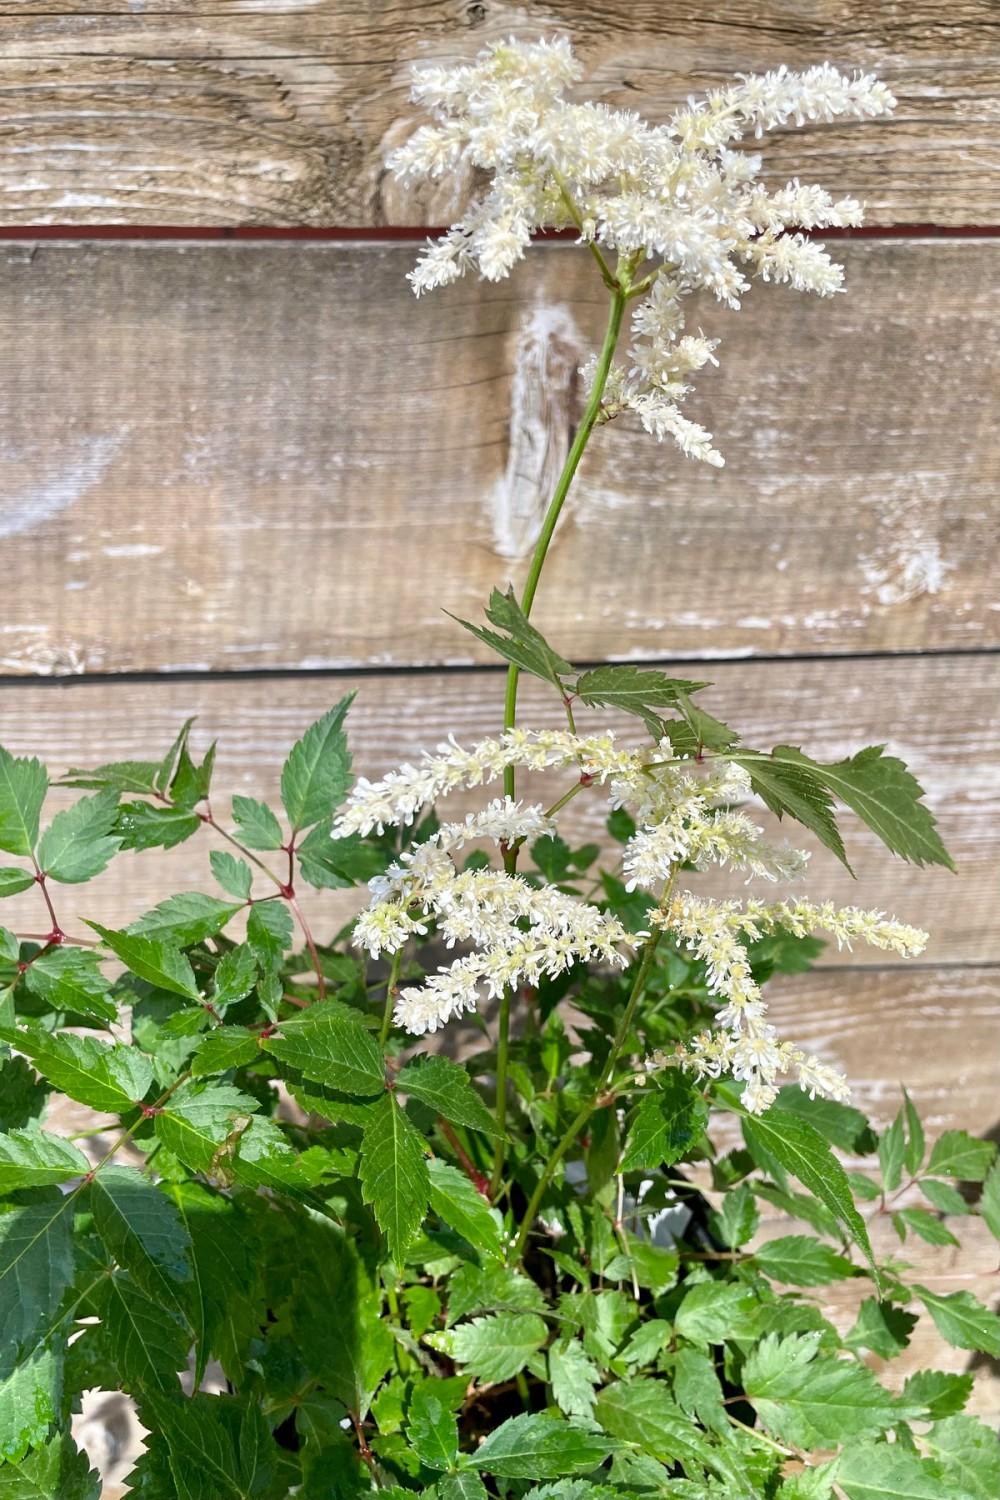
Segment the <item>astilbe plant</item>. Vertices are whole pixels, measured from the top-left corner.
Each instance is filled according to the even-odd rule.
[[[279,779],[282,811],[240,795],[224,828],[208,802],[215,754],[193,759],[187,724],[163,761],[113,763],[62,780],[89,793],[40,829],[48,778],[40,762],[0,752],[0,846],[18,861],[0,872],[0,895],[37,890],[47,930],[30,938],[1,930],[0,1496],[94,1500],[100,1482],[69,1436],[69,1417],[87,1388],[128,1392],[149,1435],[129,1485],[139,1500],[338,1500],[379,1490],[388,1497],[780,1500],[986,1500],[1000,1491],[1000,1450],[990,1430],[964,1411],[972,1375],[923,1370],[894,1391],[866,1362],[900,1355],[922,1315],[957,1348],[1000,1356],[1000,1320],[967,1291],[943,1294],[911,1281],[905,1258],[874,1259],[867,1223],[889,1215],[901,1238],[955,1245],[954,1220],[977,1212],[1000,1239],[1000,1173],[993,1145],[950,1130],[929,1149],[911,1101],[880,1137],[853,1106],[837,1069],[775,1034],[762,993],[771,974],[806,970],[825,937],[915,955],[925,934],[881,914],[785,896],[711,900],[698,893],[698,871],[712,864],[763,882],[800,877],[806,855],[771,843],[743,807],[752,796],[805,827],[846,864],[834,806],[843,802],[895,853],[917,865],[950,863],[912,775],[880,746],[827,765],[790,746],[756,750],[697,703],[704,684],[630,665],[578,671],[528,621],[547,548],[583,449],[598,423],[630,416],[698,459],[721,462],[707,434],[679,414],[689,374],[714,356],[715,340],[683,333],[685,297],[703,288],[735,306],[754,276],[825,294],[840,287],[840,269],[790,227],[859,222],[859,205],[795,183],[775,193],[758,186],[759,158],[735,143],[778,124],[888,113],[893,101],[883,85],[823,68],[744,79],[659,126],[562,96],[578,71],[565,43],[493,46],[470,66],[421,72],[415,90],[437,117],[395,155],[399,174],[437,176],[469,163],[485,186],[462,222],[426,253],[411,278],[418,293],[470,271],[505,276],[537,228],[575,226],[609,291],[608,334],[589,372],[589,397],[520,597],[497,590],[475,635],[509,662],[505,714],[494,735],[466,748],[452,741],[374,782],[352,778],[340,702],[292,748]],[[91,923],[87,938],[61,930],[59,887],[96,878],[120,849],[165,849],[207,832],[223,841],[208,856],[221,894],[179,893],[119,931]],[[328,944],[315,941],[295,893],[303,881],[322,890],[370,884],[369,908]],[[541,678],[565,706],[565,730],[516,724],[519,674]],[[578,799],[604,805],[612,857],[560,833],[560,814]],[[848,1278],[860,1284],[856,1323],[839,1333],[812,1294]],[[60,1095],[97,1114],[70,1140],[39,1122]],[[779,1238],[755,1244],[761,1202],[799,1222]],[[551,784],[548,806],[517,800],[520,773]],[[739,1127],[743,1143],[720,1154],[714,1120]],[[632,346],[615,361],[621,326],[631,305]]]

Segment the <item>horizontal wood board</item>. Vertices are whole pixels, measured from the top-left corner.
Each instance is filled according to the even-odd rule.
[[[419,118],[407,97],[409,65],[415,61],[457,61],[498,38],[569,34],[588,70],[587,95],[661,121],[692,92],[720,85],[735,73],[820,62],[878,71],[898,95],[900,109],[893,120],[788,132],[776,136],[769,159],[772,182],[797,175],[867,199],[871,223],[985,224],[1000,218],[996,162],[1000,146],[1000,44],[992,0],[888,6],[876,0],[741,0],[723,7],[647,0],[588,8],[563,0],[528,7],[499,1],[429,0],[418,7],[378,0],[218,0],[209,7],[190,0],[4,0],[0,7],[0,186],[4,223],[327,224],[440,223],[460,210],[467,183],[451,180],[430,193],[402,191],[382,168],[386,150],[409,134]]]
[[[1000,715],[995,679],[987,681],[978,657],[945,657],[715,665],[704,701],[742,731],[748,744],[764,748],[791,740],[819,758],[832,759],[885,737],[920,778],[961,872],[914,868],[892,858],[850,814],[842,820],[857,881],[829,855],[817,851],[807,885],[814,897],[883,908],[932,931],[927,963],[1000,961],[1000,934],[996,920]],[[0,740],[14,752],[39,754],[56,773],[71,764],[162,754],[185,716],[198,714],[197,741],[221,740],[213,804],[223,811],[232,792],[275,799],[281,763],[294,738],[347,690],[358,688],[349,728],[357,773],[372,776],[436,746],[450,733],[466,744],[499,730],[504,679],[497,672],[256,679],[6,685],[0,693]],[[199,838],[168,853],[123,855],[94,885],[60,891],[60,911],[121,925],[173,890],[207,887],[207,845]],[[567,808],[567,827],[587,838],[602,836],[607,798],[596,789]],[[522,698],[521,723],[558,725],[563,720],[555,693],[528,680]],[[329,932],[358,899],[311,892],[305,900],[321,931]],[[548,803],[566,789],[567,779],[554,773],[520,787],[521,794]],[[828,961],[883,965],[893,957],[858,948],[853,955],[828,953]],[[740,876],[717,880],[699,877],[699,886],[740,894]],[[12,919],[23,922],[30,892],[4,904]],[[448,804],[454,812],[480,803],[486,794],[473,792]],[[579,728],[616,722],[581,708]],[[637,740],[636,721],[616,723]],[[799,828],[789,824],[784,831],[798,842]],[[28,908],[35,923],[37,899]]]
[[[606,296],[588,257],[572,245],[539,246],[509,284],[464,284],[416,301],[404,279],[416,249],[409,245],[44,244],[0,248],[0,328],[6,367],[0,387],[0,527],[8,576],[32,581],[7,595],[0,633],[0,674],[434,664],[489,660],[489,653],[443,612],[478,620],[491,586],[519,583],[581,406],[576,370],[598,339]],[[1000,524],[1000,371],[989,355],[1000,334],[1000,240],[841,243],[850,294],[823,302],[782,288],[756,287],[739,315],[702,302],[688,321],[721,338],[721,369],[702,372],[688,411],[714,429],[728,465],[722,472],[688,460],[622,419],[596,431],[547,564],[535,618],[569,657],[595,659],[1000,646],[995,560]]]

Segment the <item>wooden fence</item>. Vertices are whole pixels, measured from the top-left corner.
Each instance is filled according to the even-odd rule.
[[[662,119],[688,93],[735,72],[824,60],[879,70],[901,101],[893,121],[788,133],[771,154],[775,180],[794,174],[867,199],[869,231],[840,240],[850,295],[824,303],[775,288],[755,291],[738,317],[706,304],[704,329],[724,338],[722,368],[703,379],[691,413],[714,430],[728,467],[710,472],[612,426],[597,436],[547,570],[536,618],[569,658],[661,661],[714,681],[708,701],[759,744],[791,738],[821,758],[885,738],[922,779],[960,873],[903,867],[850,824],[858,881],[817,855],[812,881],[836,900],[885,906],[934,933],[924,962],[902,966],[873,953],[828,954],[815,975],[787,987],[779,1003],[801,1036],[848,1069],[862,1101],[885,1121],[905,1080],[935,1128],[994,1128],[1000,1043],[1000,673],[998,339],[1000,328],[1000,43],[993,0],[899,6],[868,0],[735,0],[735,4],[517,5],[430,0],[418,7],[346,0],[0,0],[0,337],[0,518],[6,586],[0,630],[0,739],[54,767],[156,753],[191,712],[202,741],[220,737],[220,786],[270,795],[289,741],[349,686],[359,689],[352,725],[358,764],[371,774],[454,731],[464,739],[497,727],[501,684],[486,655],[441,612],[477,617],[490,586],[518,580],[580,407],[574,370],[593,344],[604,292],[573,245],[546,243],[508,284],[459,286],[416,304],[403,278],[417,247],[388,226],[442,224],[461,206],[462,181],[420,196],[389,181],[382,156],[416,124],[405,81],[411,61],[465,57],[496,36],[568,32],[600,97]],[[205,886],[206,848],[192,841],[166,857],[128,855],[76,899],[76,913],[124,921],[170,889]],[[966,1286],[991,1267],[985,1245],[940,1272]],[[332,930],[345,906],[317,893],[310,905],[321,930]],[[29,894],[4,908],[27,922]]]

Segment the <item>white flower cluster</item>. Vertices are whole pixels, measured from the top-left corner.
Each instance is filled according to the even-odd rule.
[[[700,1034],[671,1058],[655,1053],[653,1066],[676,1060],[695,1069],[699,1076],[720,1077],[724,1072],[745,1083],[742,1102],[751,1113],[763,1113],[777,1098],[777,1077],[794,1072],[804,1090],[843,1101],[849,1093],[844,1077],[789,1042],[780,1040],[767,1018],[767,1008],[751,971],[745,943],[782,928],[801,936],[818,929],[833,933],[843,945],[858,937],[877,947],[912,957],[922,951],[928,935],[914,928],[885,918],[882,913],[795,900],[767,905],[761,902],[712,902],[684,893],[665,911],[651,913],[652,921],[678,935],[706,966],[709,989],[727,1001],[717,1014],[718,1029]]]
[[[356,923],[354,941],[374,957],[398,951],[413,932],[426,933],[426,919],[432,914],[447,947],[471,945],[474,951],[443,968],[422,986],[402,989],[395,1011],[395,1022],[414,1035],[433,1031],[460,1013],[475,1009],[483,989],[492,997],[519,985],[536,985],[542,977],[555,977],[579,960],[623,965],[628,961],[620,950],[632,942],[620,921],[553,887],[537,889],[520,877],[489,868],[456,871],[449,852],[470,837],[488,836],[487,827],[500,828],[500,841],[531,835],[549,825],[536,808],[520,814],[515,803],[493,803],[484,815],[473,815],[460,825],[445,825],[436,837],[406,855],[383,876],[371,882],[374,902]]]
[[[821,247],[794,231],[861,223],[861,205],[849,197],[836,202],[822,188],[793,181],[774,193],[760,186],[761,156],[732,149],[743,136],[789,125],[887,115],[895,105],[889,89],[870,75],[845,76],[827,63],[796,74],[782,68],[761,76],[749,75],[688,105],[663,126],[652,127],[630,112],[566,100],[565,90],[582,76],[566,40],[525,44],[512,40],[490,46],[468,65],[416,70],[413,97],[430,111],[436,123],[421,127],[388,161],[399,178],[437,179],[465,164],[491,179],[460,221],[424,252],[410,278],[416,294],[451,283],[473,268],[490,281],[507,277],[538,229],[575,227],[596,252],[616,251],[630,287],[650,291],[634,316],[630,369],[613,369],[605,416],[630,409],[657,439],[672,438],[689,456],[720,465],[709,434],[679,413],[689,374],[713,360],[714,340],[683,335],[682,298],[702,287],[735,308],[753,276],[827,296],[841,287],[842,272]]]
[[[509,765],[537,771],[571,766],[588,779],[602,784],[611,779],[624,785],[636,782],[649,756],[617,746],[613,732],[591,735],[574,735],[567,731],[509,729],[502,736],[481,741],[468,750],[451,740],[438,746],[436,755],[425,754],[417,767],[407,763],[375,783],[359,777],[332,831],[335,838],[381,831],[388,825],[410,825],[420,808],[459,788],[471,788],[495,781]],[[468,837],[487,836],[511,842],[511,835],[491,833],[485,826]]]

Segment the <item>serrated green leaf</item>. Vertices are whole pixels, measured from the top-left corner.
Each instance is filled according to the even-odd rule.
[[[90,1186],[90,1202],[97,1231],[111,1258],[131,1274],[137,1285],[151,1297],[183,1315],[185,1303],[178,1288],[191,1282],[190,1238],[171,1199],[137,1170],[108,1164],[97,1172]]]
[[[692,1466],[699,1476],[704,1468],[719,1474],[724,1480],[734,1478],[731,1464],[725,1455],[711,1444],[670,1396],[665,1381],[641,1376],[606,1386],[599,1394],[595,1409],[595,1419],[606,1432],[640,1448],[643,1452],[665,1463],[679,1462]]]
[[[726,1248],[736,1249],[745,1244],[752,1238],[759,1223],[759,1216],[751,1186],[745,1183],[724,1193],[720,1209],[711,1211],[710,1222],[713,1232],[717,1234]]]
[[[659,670],[624,664],[605,664],[581,675],[571,691],[588,706],[618,709],[639,717],[657,738],[663,734],[663,724],[658,709],[676,706],[681,699],[708,686],[705,682],[671,678]]]
[[[744,1363],[742,1385],[764,1428],[778,1439],[803,1447],[829,1447],[892,1426],[900,1416],[897,1399],[880,1386],[872,1370],[854,1361],[820,1357],[816,1334],[793,1335],[783,1339],[770,1333],[755,1346]]]
[[[265,1314],[257,1296],[262,1289],[263,1271],[249,1227],[239,1207],[230,1198],[189,1180],[164,1187],[173,1201],[189,1238],[192,1281],[188,1289],[188,1307],[197,1342],[196,1380],[199,1384],[209,1357],[217,1358],[230,1380],[236,1381],[242,1373],[244,1356],[258,1333]]]
[[[36,1123],[26,1129],[12,1130],[0,1136],[0,1194],[7,1194],[21,1188],[56,1185],[86,1174],[90,1169],[90,1162],[72,1143],[41,1129]]]
[[[464,1238],[477,1250],[490,1257],[500,1259],[502,1252],[502,1222],[498,1213],[480,1193],[466,1174],[438,1157],[426,1163],[430,1181],[430,1206],[440,1219]]]
[[[924,1440],[930,1457],[936,1461],[946,1483],[971,1500],[995,1500],[1000,1493],[1000,1440],[995,1432],[973,1415],[951,1416],[933,1425]]]
[[[198,1394],[182,1401],[153,1397],[147,1404],[155,1419],[155,1429],[166,1441],[177,1500],[261,1500],[277,1500],[277,1493],[285,1493],[286,1485],[275,1491],[277,1452],[270,1430],[256,1403],[239,1396]]]
[[[903,1091],[907,1134],[907,1144],[904,1164],[911,1177],[915,1177],[919,1171],[923,1161],[925,1146],[925,1135],[921,1119],[905,1087]]]
[[[426,1379],[415,1387],[410,1398],[407,1416],[406,1437],[421,1461],[434,1470],[446,1471],[455,1467],[458,1454],[458,1425],[454,1414],[435,1389],[441,1382]]]
[[[866,1348],[885,1359],[895,1358],[908,1345],[911,1334],[918,1320],[915,1315],[887,1301],[878,1301],[873,1298],[867,1298],[862,1301],[855,1324],[844,1337],[845,1346],[852,1349]]]
[[[191,1000],[200,1001],[201,997],[190,962],[180,949],[146,936],[108,929],[95,922],[88,922],[104,943],[116,955],[129,971],[156,987]]]
[[[732,753],[729,758],[747,770],[753,790],[771,811],[781,818],[788,815],[813,832],[828,849],[850,870],[843,843],[834,815],[832,797],[822,781],[815,776],[812,764],[793,747],[778,746],[770,755],[751,751]]]
[[[601,1373],[597,1365],[590,1358],[580,1342],[574,1339],[560,1339],[548,1349],[548,1372],[553,1398],[565,1416],[591,1419],[596,1397],[596,1388],[601,1380]]]
[[[38,848],[38,862],[42,872],[60,883],[82,883],[103,871],[120,846],[121,840],[112,834],[118,815],[118,793],[109,789],[81,799],[69,808],[56,814],[52,822],[42,835]]]
[[[422,1054],[405,1065],[397,1077],[397,1089],[422,1102],[451,1123],[467,1127],[496,1138],[501,1137],[495,1121],[473,1086],[465,1068],[445,1057]]]
[[[427,1336],[426,1341],[444,1350],[462,1367],[462,1371],[484,1382],[501,1382],[515,1377],[546,1341],[547,1329],[543,1319],[533,1312],[501,1312],[476,1318],[450,1329],[447,1333]]]
[[[896,1116],[891,1125],[879,1138],[878,1153],[882,1173],[884,1190],[890,1193],[896,1190],[900,1185],[906,1149],[906,1144],[902,1110]]]
[[[643,1095],[627,1136],[619,1170],[650,1169],[672,1165],[681,1159],[704,1130],[708,1119],[708,1106],[691,1081],[675,1071],[663,1074],[661,1086]]]
[[[16,1462],[23,1460],[29,1448],[44,1443],[51,1426],[61,1418],[64,1353],[63,1342],[54,1338],[51,1344],[35,1347],[9,1369],[5,1360],[0,1380],[0,1460]]]
[[[983,1219],[994,1238],[1000,1240],[1000,1162],[995,1162],[986,1175],[980,1201],[980,1211]]]
[[[423,1140],[390,1093],[386,1093],[376,1104],[370,1124],[365,1128],[361,1150],[359,1176],[365,1201],[372,1207],[376,1220],[385,1236],[390,1254],[397,1262],[401,1261],[426,1212],[430,1193],[430,1181]]]
[[[16,867],[0,869],[0,899],[13,896],[27,889],[35,883],[33,874]]]
[[[74,1271],[74,1253],[70,1235],[71,1215],[66,1212],[67,1200],[57,1193],[0,1214],[0,1348],[7,1350],[31,1347],[56,1314]]]
[[[223,902],[210,895],[198,892],[184,892],[168,897],[123,930],[128,934],[144,937],[179,948],[188,948],[218,934],[243,907],[242,903]]]
[[[777,1104],[783,1112],[795,1114],[804,1119],[832,1144],[845,1152],[864,1154],[875,1149],[874,1133],[864,1114],[854,1107],[819,1096],[812,1098],[798,1085],[790,1085],[780,1089]]]
[[[261,1055],[258,1034],[239,1026],[226,1026],[214,1030],[200,1042],[191,1061],[191,1071],[195,1077],[223,1072],[249,1064]]]
[[[247,924],[247,942],[264,972],[277,970],[282,964],[285,952],[292,946],[293,924],[291,913],[283,903],[273,900],[255,903],[250,912]]]
[[[247,1125],[258,1107],[257,1101],[232,1085],[192,1082],[182,1085],[171,1097],[155,1120],[155,1131],[163,1145],[193,1171],[210,1173],[217,1152],[229,1139],[243,1120]]]
[[[346,795],[350,782],[351,759],[342,725],[354,697],[352,692],[346,696],[326,714],[312,725],[292,749],[284,765],[281,776],[281,798],[293,831],[308,827],[332,815]]]
[[[385,1089],[385,1062],[377,1042],[357,1021],[346,1019],[340,1006],[318,1003],[300,1016],[282,1022],[279,1033],[267,1038],[263,1045],[280,1060],[287,1063],[309,1078],[326,1086],[349,1094],[372,1095]]]
[[[45,1107],[49,1091],[45,1082],[38,1079],[26,1060],[19,1057],[8,1057],[0,1061],[0,1129],[6,1131],[24,1128],[37,1121]]]
[[[42,763],[34,758],[16,758],[0,745],[0,849],[15,855],[29,856],[33,853],[38,837],[40,816],[48,786],[48,775]]]
[[[251,993],[257,981],[258,969],[255,955],[247,944],[240,944],[224,954],[217,965],[213,979],[211,1002],[217,1014],[222,1015],[229,1005],[244,998]]]
[[[837,1474],[837,1483],[850,1500],[961,1500],[942,1492],[940,1476],[935,1465],[920,1458],[916,1452],[897,1442],[891,1445],[883,1443],[866,1443],[849,1446],[841,1456]]]
[[[232,810],[240,841],[248,847],[257,850],[279,850],[284,842],[280,823],[272,810],[264,803],[246,796],[236,795],[233,799]]]
[[[697,755],[704,749],[715,751],[726,751],[740,740],[740,736],[727,725],[690,700],[686,693],[678,693],[677,706],[682,716],[681,721],[668,721],[663,726],[675,752],[680,755],[690,757]]]
[[[927,1169],[930,1174],[937,1174],[963,1181],[982,1181],[997,1158],[997,1146],[991,1141],[974,1138],[963,1130],[952,1130],[944,1133],[934,1144]]]
[[[246,861],[231,854],[227,851],[211,850],[209,856],[210,864],[214,876],[225,891],[243,900],[249,898],[253,880],[253,871]]]
[[[492,1431],[470,1458],[470,1465],[498,1477],[543,1479],[556,1478],[564,1474],[584,1473],[600,1464],[615,1446],[595,1431],[582,1429],[544,1414],[524,1413],[508,1420]]]
[[[47,1445],[34,1447],[23,1459],[0,1465],[0,1500],[100,1500],[102,1486],[99,1474],[91,1469],[86,1454],[76,1448],[70,1436],[65,1433],[55,1437]]]
[[[972,1392],[974,1377],[971,1373],[958,1374],[933,1371],[920,1371],[907,1378],[903,1391],[903,1400],[909,1407],[922,1409],[922,1419],[937,1421],[956,1414],[962,1410]]]
[[[932,1205],[941,1213],[952,1215],[968,1215],[972,1210],[959,1190],[949,1183],[931,1178],[924,1178],[918,1183],[920,1190]]]
[[[102,1113],[121,1114],[143,1101],[154,1078],[151,1059],[137,1048],[121,1044],[111,1044],[67,1032],[51,1034],[38,1028],[0,1031],[4,1038],[31,1060],[37,1070],[58,1090]]]
[[[698,1419],[707,1430],[722,1434],[729,1432],[722,1387],[712,1356],[706,1352],[682,1346],[676,1353],[673,1360],[673,1388],[675,1399],[685,1413]]]
[[[211,744],[202,762],[198,764],[192,759],[186,741],[180,748],[176,767],[169,786],[170,799],[174,805],[188,809],[209,796],[217,746],[216,741]]]
[[[543,834],[531,844],[530,853],[536,867],[550,883],[559,883],[565,879],[571,868],[571,852],[569,847],[558,834]]]
[[[146,850],[158,847],[169,849],[175,847],[197,833],[202,825],[199,816],[181,808],[155,806],[142,802],[122,803],[116,826],[116,833],[121,838],[123,850]]]
[[[675,1316],[676,1331],[682,1337],[695,1344],[707,1344],[754,1336],[758,1326],[760,1306],[752,1290],[737,1282],[725,1283],[712,1281],[696,1284],[687,1291]]]
[[[964,1291],[948,1294],[936,1293],[916,1283],[912,1289],[930,1314],[939,1332],[946,1341],[958,1348],[980,1351],[1000,1358],[1000,1317],[990,1311],[971,1293]]]
[[[511,587],[504,593],[497,589],[492,590],[489,604],[485,611],[486,619],[498,628],[495,632],[470,623],[455,616],[449,616],[513,665],[555,686],[561,694],[565,691],[561,678],[574,671],[573,666],[551,648],[542,635],[530,623],[518,604]]]
[[[819,1240],[805,1235],[791,1235],[774,1239],[758,1247],[753,1254],[754,1261],[765,1274],[783,1283],[800,1286],[815,1286],[852,1276],[856,1269],[850,1261]]]
[[[80,768],[71,768],[59,781],[59,785],[79,788],[100,789],[114,789],[121,794],[134,793],[153,794],[156,790],[156,775],[161,763],[144,761],[122,761],[107,763],[91,770]]]
[[[805,1121],[774,1107],[763,1116],[743,1118],[744,1135],[751,1150],[758,1144],[789,1171],[845,1225],[877,1275],[867,1230],[854,1204],[844,1170],[818,1132]]]
[[[356,834],[336,839],[331,836],[333,818],[326,818],[314,826],[295,850],[302,876],[311,884],[322,889],[341,889],[364,883],[385,869],[387,858],[385,848]]]
[[[100,967],[100,956],[91,950],[61,944],[47,948],[32,960],[24,976],[24,981],[30,993],[53,1009],[72,1012],[84,1018],[103,1023],[117,1019],[117,1008],[110,996],[112,986]]]
[[[902,1224],[926,1242],[935,1245],[959,1245],[959,1241],[938,1216],[922,1208],[915,1207],[896,1210],[893,1214],[894,1224]]]

